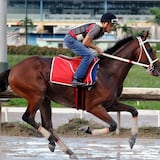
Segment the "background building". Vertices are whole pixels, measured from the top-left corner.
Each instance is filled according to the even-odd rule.
[[[133,27],[133,28],[148,29],[152,32],[152,38],[155,38],[155,26],[153,26],[153,23],[149,23],[154,19],[154,16],[149,15],[149,9],[155,7],[160,7],[160,0],[124,0],[126,1],[118,0],[60,0],[7,0],[8,4],[7,19],[8,30],[12,32],[14,30],[20,26],[18,22],[26,17],[26,13],[28,18],[32,19],[35,27],[32,30],[30,27],[29,32],[37,32],[55,34],[65,34],[70,27],[84,23],[88,22],[98,22],[100,17],[103,13],[108,11],[113,13],[117,15],[121,25],[126,24]]]
[[[27,0],[28,8],[29,13],[34,14],[39,14],[40,12],[40,2],[43,2],[43,9],[44,15],[48,16],[56,14],[88,14],[92,16],[93,15],[102,14],[107,10],[112,12],[116,14],[123,14],[140,15],[149,14],[148,11],[149,8],[158,7],[160,7],[160,1],[158,0],[123,0],[125,1],[119,0],[86,0],[37,0]],[[8,13],[11,14],[20,14],[24,13],[25,4],[25,0],[8,0]]]

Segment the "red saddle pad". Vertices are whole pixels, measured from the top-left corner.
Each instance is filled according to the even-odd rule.
[[[71,86],[74,74],[81,61],[81,58],[70,58],[58,57],[54,57],[52,61],[50,76],[50,81],[53,83],[65,85]],[[93,85],[93,84],[95,80],[95,73],[93,73],[93,71],[96,72],[97,64],[98,60],[96,57],[91,64],[87,73],[87,75],[84,81],[87,85]]]

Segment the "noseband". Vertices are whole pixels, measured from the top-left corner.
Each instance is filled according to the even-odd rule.
[[[146,49],[145,45],[144,44],[149,41],[145,40],[144,42],[141,37],[137,37],[138,42],[141,50],[140,53],[137,63],[136,61],[134,61],[120,57],[113,55],[112,55],[105,53],[101,54],[104,56],[114,59],[128,63],[134,64],[144,67],[146,67],[151,73],[154,69],[154,65],[153,65],[157,60],[158,62],[158,58],[157,58],[154,60],[152,60],[147,50]],[[143,49],[147,57],[150,64],[149,65],[147,64],[141,63],[139,62],[142,56],[142,53]]]

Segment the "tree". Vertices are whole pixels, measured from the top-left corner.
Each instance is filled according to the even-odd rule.
[[[29,27],[33,28],[34,26],[33,21],[29,18],[26,16],[25,19],[23,19],[19,21],[19,25],[25,29],[26,41],[26,45],[28,45],[28,27]]]
[[[155,17],[153,21],[156,25],[155,30],[155,37],[158,38],[159,38],[158,35],[159,35],[158,31],[158,27],[160,24],[160,8],[156,7],[154,8],[152,8],[149,10],[150,14],[154,15]]]
[[[19,23],[20,26],[25,28],[27,24],[27,26],[33,28],[34,25],[32,19],[31,19],[27,17],[25,17],[25,19],[20,20]]]
[[[160,25],[160,8],[156,7],[154,8],[152,8],[149,10],[150,14],[154,15],[155,17],[154,22],[159,25]]]
[[[126,38],[127,37],[131,35],[132,35],[133,32],[131,27],[130,27],[125,24],[123,26],[119,25],[116,26],[115,30],[117,31],[119,29],[121,30],[121,34],[122,32]]]

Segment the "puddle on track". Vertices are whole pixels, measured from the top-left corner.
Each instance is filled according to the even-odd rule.
[[[79,160],[160,160],[160,139],[137,139],[136,144],[132,150],[129,148],[128,139],[114,138],[104,138],[86,137],[84,138],[62,138],[65,143],[72,149],[77,156]],[[57,144],[56,148],[54,153],[50,152],[48,148],[48,142],[46,139],[42,138],[20,137],[10,137],[0,136],[0,159],[3,160],[70,160],[69,156],[63,153]]]

